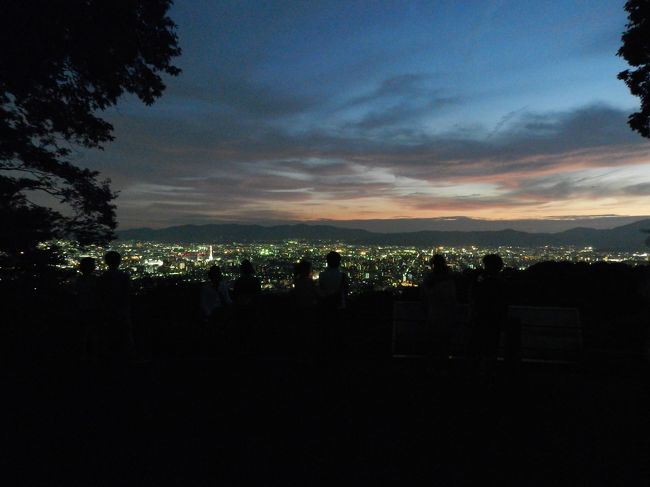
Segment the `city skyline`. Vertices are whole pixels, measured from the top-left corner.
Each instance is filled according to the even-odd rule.
[[[630,130],[625,119],[639,104],[616,75],[627,66],[616,54],[626,22],[623,0],[586,2],[411,2],[407,8],[386,1],[368,5],[328,2],[305,5],[285,2],[216,4],[208,2],[178,2],[171,10],[184,54],[177,60],[184,73],[166,80],[168,91],[153,107],[143,107],[127,99],[106,115],[115,126],[116,141],[102,153],[79,151],[75,163],[100,170],[120,193],[117,203],[120,228],[209,222],[214,220],[243,222],[389,219],[462,216],[493,219],[547,219],[551,217],[648,214],[650,179],[649,143]]]
[[[319,272],[326,268],[326,254],[333,249],[341,254],[345,271],[349,275],[351,293],[418,286],[430,267],[430,258],[437,253],[445,256],[452,270],[458,272],[481,269],[484,254],[498,253],[510,269],[522,271],[533,265],[550,261],[559,261],[588,264],[605,263],[620,263],[632,266],[647,265],[649,252],[641,248],[635,250],[599,250],[593,247],[560,245],[545,246],[477,245],[374,245],[312,240],[288,240],[281,242],[253,242],[201,244],[192,244],[176,242],[118,241],[111,248],[121,253],[123,266],[136,282],[136,289],[153,285],[147,279],[179,279],[186,282],[204,282],[210,265],[218,265],[228,281],[238,278],[240,263],[245,259],[252,261],[264,291],[287,291],[293,288],[295,264],[304,258],[313,264],[312,278],[317,279]],[[63,260],[61,267],[70,271],[77,270],[81,256],[91,256],[101,265],[105,249],[96,247],[81,250],[71,242],[59,241],[57,245]]]

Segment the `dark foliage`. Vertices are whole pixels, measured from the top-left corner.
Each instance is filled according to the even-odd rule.
[[[618,50],[618,55],[624,58],[633,69],[628,69],[619,73],[618,78],[625,82],[633,95],[640,98],[641,110],[630,115],[628,122],[631,128],[645,137],[650,137],[650,0],[628,0],[625,5],[625,9],[628,13],[628,20],[627,29],[622,36],[623,46]]]
[[[181,71],[171,64],[171,59],[180,54],[174,24],[167,14],[171,0],[136,0],[113,2],[102,0],[78,0],[52,1],[27,0],[19,2],[4,2],[0,40],[0,224],[5,231],[0,239],[0,251],[11,253],[28,250],[44,239],[63,236],[74,238],[83,244],[105,242],[111,239],[116,225],[114,199],[108,180],[98,180],[98,172],[76,167],[67,160],[73,145],[98,149],[113,139],[111,124],[97,116],[98,112],[114,105],[122,94],[132,93],[149,106],[160,96],[165,88],[161,75],[176,75]]]

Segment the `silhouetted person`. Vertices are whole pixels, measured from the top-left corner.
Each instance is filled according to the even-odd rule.
[[[245,259],[240,263],[240,276],[234,281],[233,288],[233,298],[236,305],[248,307],[253,306],[256,302],[261,292],[261,282],[255,275],[255,270],[252,264],[249,260]]]
[[[503,268],[503,262],[500,256],[496,254],[488,254],[483,257],[484,272],[477,278],[471,292],[471,301],[472,335],[470,345],[470,357],[481,373],[493,372],[496,361],[500,335],[505,326],[508,308],[505,285],[501,272]]]
[[[219,266],[214,265],[209,268],[208,275],[209,281],[204,284],[201,289],[200,306],[203,319],[207,322],[215,323],[221,318],[226,307],[232,304],[227,283],[224,278],[221,270]]]
[[[255,276],[255,270],[252,264],[249,260],[243,260],[240,265],[240,276],[234,281],[233,288],[233,298],[238,323],[235,325],[239,326],[234,331],[239,338],[235,340],[240,342],[242,349],[245,351],[249,344],[252,337],[252,329],[255,324],[257,308],[261,291],[261,280]]]
[[[318,302],[319,297],[317,288],[313,278],[312,277],[312,267],[311,262],[303,260],[295,265],[294,272],[293,292],[292,292],[295,305],[300,308],[310,308],[316,305]]]
[[[108,268],[99,278],[99,285],[101,296],[103,314],[109,354],[114,358],[126,358],[134,354],[134,343],[132,330],[130,296],[130,278],[127,273],[119,269],[121,257],[117,251],[109,251],[104,255],[104,260]]]
[[[321,296],[324,307],[331,310],[340,310],[345,309],[347,304],[348,282],[347,275],[340,270],[341,259],[341,255],[335,251],[331,251],[326,255],[327,268],[319,274],[319,292]]]
[[[318,291],[312,275],[312,264],[308,261],[302,260],[295,265],[294,274],[294,286],[292,291],[292,295],[294,307],[294,320],[296,327],[295,331],[298,339],[297,345],[301,350],[298,352],[307,352],[312,349],[317,339],[317,331],[316,324],[317,308],[319,301]]]
[[[100,311],[100,301],[98,279],[94,272],[96,268],[95,258],[85,257],[80,260],[79,269],[80,273],[74,281],[73,288],[75,299],[75,317],[80,329],[80,352],[81,360],[95,360],[101,356],[102,352],[101,348],[104,342],[101,335],[102,329]]]
[[[227,327],[229,320],[227,311],[232,303],[227,283],[219,266],[213,265],[208,269],[208,281],[202,285],[200,293],[200,309],[202,320],[202,325],[198,330],[198,347],[209,354],[213,353],[218,349],[221,351],[227,351],[227,347],[233,345],[228,343],[228,338],[231,338],[232,333],[228,333]]]
[[[343,325],[344,317],[343,312],[347,306],[348,282],[347,275],[340,270],[341,258],[340,254],[334,251],[330,251],[326,256],[327,268],[319,274],[319,293],[321,297],[321,302],[320,306],[321,310],[320,317],[321,323],[320,327],[324,336],[323,341],[324,348],[330,352],[339,351],[343,343]]]
[[[431,271],[425,275],[422,285],[422,292],[427,311],[427,321],[431,352],[433,357],[447,361],[450,349],[450,336],[455,323],[457,302],[455,281],[443,255],[436,254],[430,259]]]

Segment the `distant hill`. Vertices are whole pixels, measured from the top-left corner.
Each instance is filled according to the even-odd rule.
[[[608,229],[636,222],[650,217],[650,216],[630,216],[608,215],[581,217],[569,217],[563,218],[491,220],[449,215],[445,217],[429,218],[364,219],[360,220],[315,220],[303,223],[335,226],[339,228],[362,229],[378,233],[406,233],[420,231],[492,231],[508,229],[525,232],[542,233],[555,233],[579,227],[584,227],[598,229]],[[298,223],[289,221],[265,222],[247,221],[251,224],[259,224],[265,226]],[[210,223],[233,223],[214,221]]]
[[[646,236],[641,230],[650,228],[650,218],[610,229],[576,228],[556,233],[531,233],[512,230],[484,231],[427,231],[396,233],[380,233],[357,229],[341,228],[329,225],[300,224],[268,226],[236,224],[215,224],[175,226],[161,229],[142,228],[119,231],[117,236],[122,240],[131,240],[179,243],[273,242],[294,239],[330,241],[339,241],[356,244],[374,244],[432,246],[446,245],[453,246],[466,245],[489,246],[528,246],[561,245],[591,246],[601,249],[622,249],[632,250],[644,248]]]

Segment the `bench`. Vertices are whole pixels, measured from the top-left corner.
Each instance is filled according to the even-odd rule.
[[[561,363],[577,362],[580,358],[582,350],[582,332],[578,310],[574,308],[522,306],[512,305],[508,310],[509,346],[517,348],[519,357],[525,361]],[[393,310],[392,356],[396,358],[423,357],[428,354],[426,311],[424,304],[417,301],[395,301]],[[464,355],[471,331],[468,305],[458,305],[456,325],[451,335],[451,355],[456,356]],[[505,336],[502,332],[499,354],[502,358],[505,351]]]

